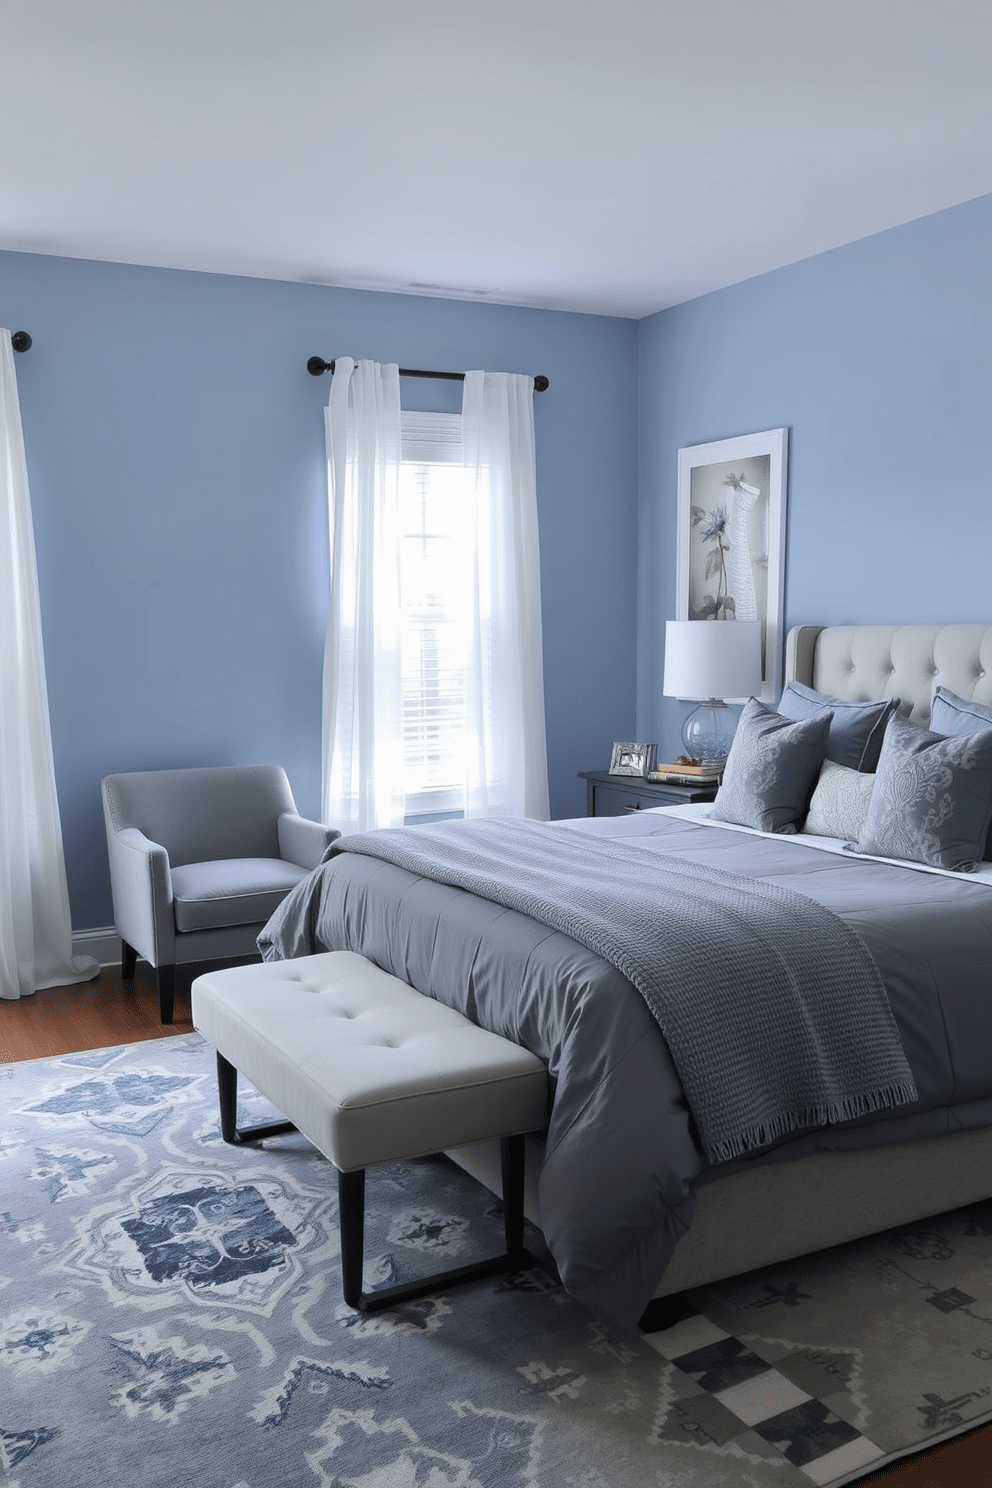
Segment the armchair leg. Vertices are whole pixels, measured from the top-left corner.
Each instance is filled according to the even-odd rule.
[[[160,1015],[160,1020],[164,1025],[173,1023],[175,995],[175,965],[163,965],[156,968],[156,974]]]
[[[135,949],[122,939],[122,980],[131,981],[135,977],[137,954]]]

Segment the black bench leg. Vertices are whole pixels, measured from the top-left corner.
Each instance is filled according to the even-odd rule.
[[[130,981],[135,978],[137,954],[135,949],[122,939],[122,960],[121,964],[122,980]]]
[[[175,995],[175,965],[164,965],[157,968],[156,973],[160,1015],[161,1024],[169,1024],[173,1023]]]
[[[363,1270],[365,1169],[349,1172],[338,1171],[339,1216],[343,1294],[347,1305],[357,1310],[367,1310],[362,1294]]]
[[[465,1282],[521,1270],[537,1264],[523,1246],[524,1141],[523,1135],[501,1138],[504,1216],[506,1251],[502,1255],[435,1274],[422,1280],[377,1290],[370,1294],[363,1293],[364,1208],[365,1170],[338,1173],[339,1215],[343,1293],[347,1305],[365,1313],[373,1313]]]
[[[502,1137],[500,1143],[500,1156],[503,1167],[503,1228],[506,1235],[506,1257],[520,1256],[529,1259],[524,1248],[524,1177],[525,1139],[522,1133],[516,1137]]]
[[[217,1069],[221,1130],[223,1141],[233,1145],[238,1142],[237,1123],[237,1070],[218,1052],[217,1057]]]
[[[507,1257],[528,1258],[523,1243],[525,1162],[525,1138],[523,1134],[501,1138],[501,1155],[505,1242]]]
[[[223,1140],[233,1146],[260,1141],[268,1137],[296,1130],[294,1123],[283,1121],[241,1130],[237,1129],[237,1102],[238,1074],[237,1070],[219,1051],[216,1056],[221,1130]]]

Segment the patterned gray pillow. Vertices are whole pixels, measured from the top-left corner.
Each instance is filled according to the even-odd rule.
[[[766,708],[753,697],[744,705],[727,762],[721,785],[710,813],[715,818],[769,832],[795,833],[806,812],[812,788],[822,765],[831,715],[823,712],[815,718],[794,722]]]
[[[828,712],[832,714],[825,757],[835,763],[860,771],[873,771],[877,763],[888,720],[901,701],[898,697],[865,702],[856,702],[836,699],[792,680],[786,685],[777,711],[792,719],[804,719]]]
[[[982,856],[992,814],[992,728],[966,735],[947,737],[918,728],[897,716],[888,723],[865,825],[857,844],[858,852],[904,859],[954,871],[973,871]]]
[[[932,701],[931,726],[934,732],[947,736],[957,736],[969,734],[992,728],[992,707],[987,705],[963,699],[948,688],[938,685],[934,690]],[[985,860],[992,860],[992,829],[990,829],[984,853]]]
[[[857,842],[864,826],[875,779],[874,774],[842,766],[827,759],[824,763],[810,803],[809,812],[802,829],[805,833]]]

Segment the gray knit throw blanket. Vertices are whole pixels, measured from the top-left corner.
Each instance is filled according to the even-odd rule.
[[[914,1101],[916,1090],[878,969],[857,934],[836,915],[802,894],[725,871],[651,853],[632,842],[594,836],[553,824],[503,818],[449,822],[351,835],[335,841],[326,857],[349,851],[379,858],[426,878],[458,887],[522,913],[567,935],[614,965],[641,993],[667,1041],[709,1162],[726,1161],[802,1128],[826,1125]]]

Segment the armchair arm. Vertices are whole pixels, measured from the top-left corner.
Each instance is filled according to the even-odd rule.
[[[170,865],[166,849],[150,840],[138,828],[128,827],[108,832],[108,851],[116,929],[119,935],[154,967],[172,963],[175,958],[175,927]]]
[[[319,864],[327,847],[341,835],[340,831],[303,818],[297,814],[285,812],[278,818],[278,839],[280,855],[283,860],[308,869],[313,869]]]

